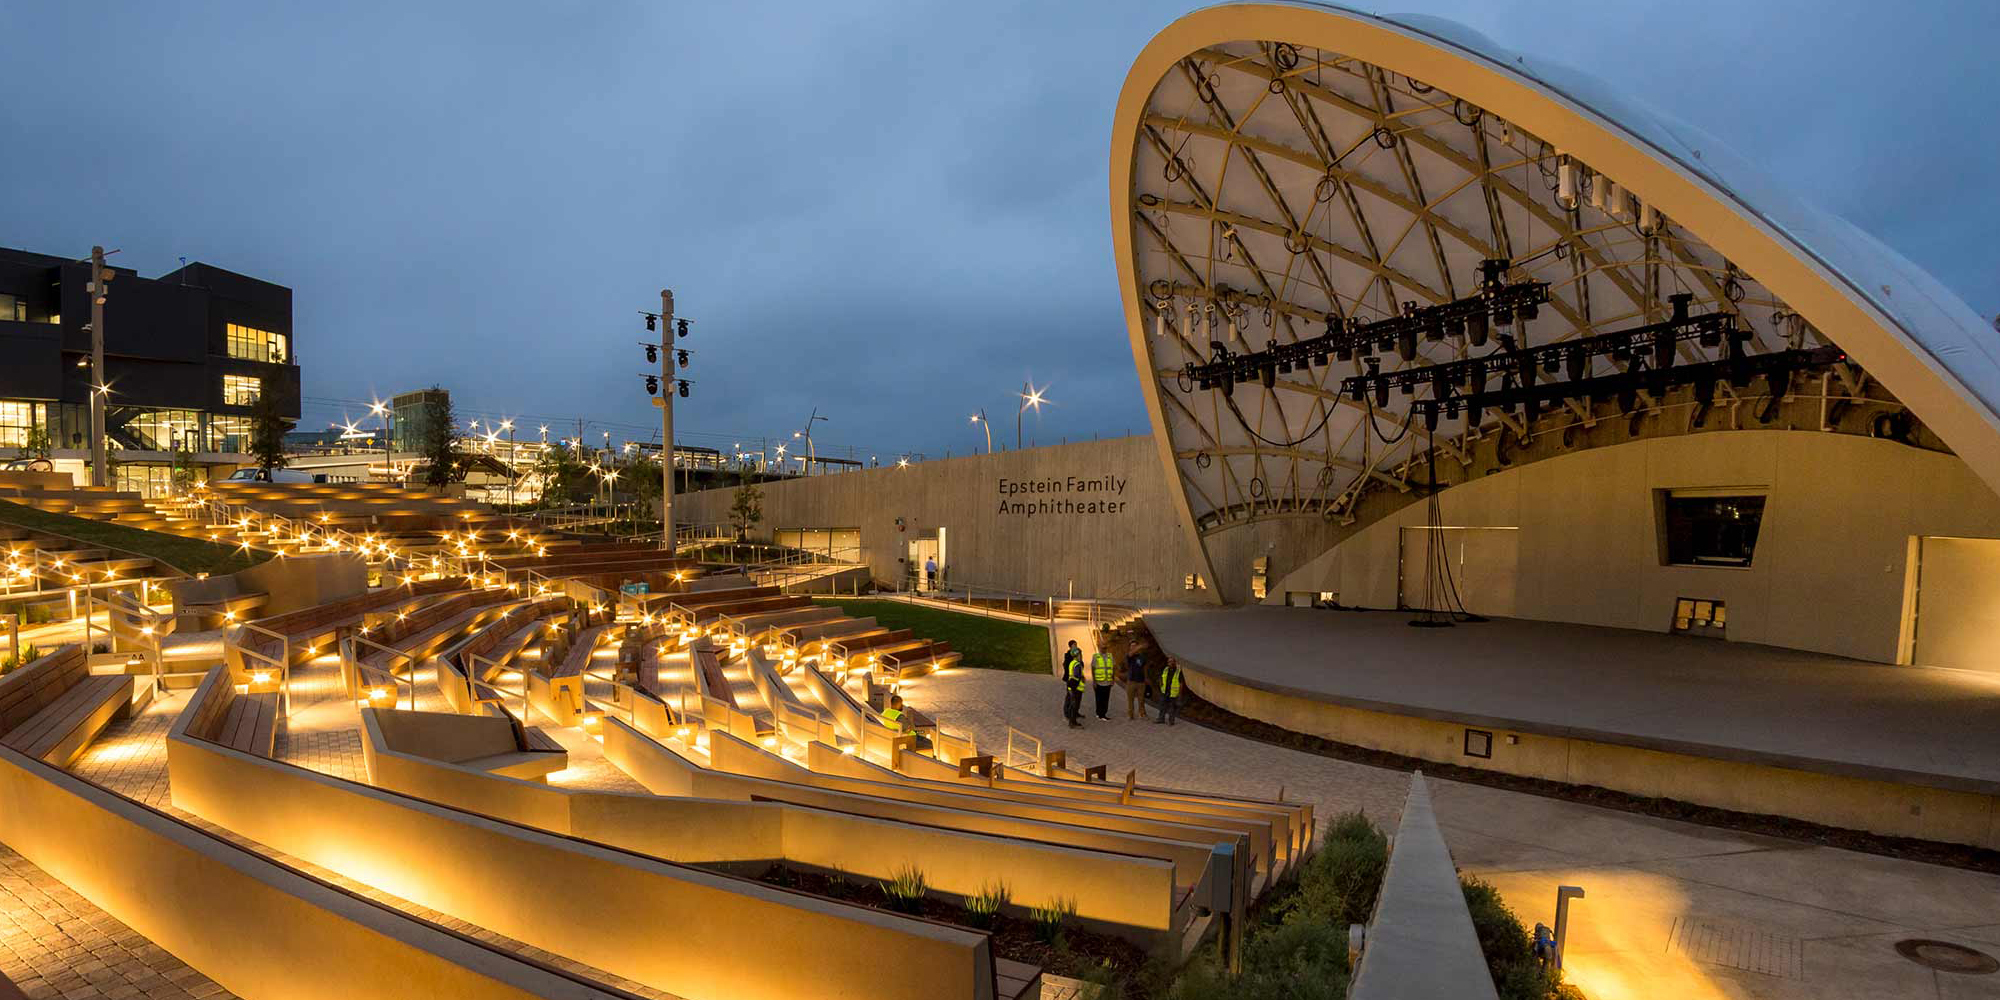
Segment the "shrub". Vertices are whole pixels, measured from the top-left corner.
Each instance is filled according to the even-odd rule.
[[[968,899],[965,907],[969,925],[987,930],[993,927],[999,913],[1011,900],[1011,891],[1003,880],[983,885],[977,894]]]
[[[4,674],[30,663],[44,655],[40,649],[32,644],[12,654],[0,661],[0,674]]]
[[[1515,914],[1507,908],[1493,885],[1475,877],[1461,877],[1461,888],[1500,1000],[1582,1000],[1582,994],[1573,987],[1563,984],[1560,970],[1546,968],[1534,957],[1532,938]]]
[[[891,880],[880,884],[888,899],[891,909],[912,914],[919,913],[928,887],[924,874],[914,866],[901,866],[894,871]]]
[[[1077,914],[1077,904],[1073,898],[1057,897],[1046,904],[1034,907],[1031,912],[1031,918],[1040,937],[1046,942],[1053,944],[1061,940],[1066,924]]]
[[[1245,945],[1243,974],[1231,978],[1212,957],[1189,966],[1168,996],[1174,1000],[1344,1000],[1348,978],[1346,929],[1321,918],[1298,918],[1251,937]]]
[[[1277,914],[1285,923],[1300,919],[1325,919],[1337,927],[1367,922],[1371,916],[1388,859],[1387,837],[1361,813],[1353,812],[1335,818],[1319,851],[1300,868],[1297,893],[1278,907]]]

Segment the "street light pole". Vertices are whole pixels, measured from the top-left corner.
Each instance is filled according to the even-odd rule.
[[[971,417],[972,422],[979,423],[985,433],[986,446],[988,455],[992,454],[992,447],[990,427],[990,421],[986,418],[983,408],[977,413]]]
[[[90,277],[86,287],[91,303],[92,378],[90,418],[92,485],[102,487],[108,485],[105,432],[108,383],[104,372],[104,307],[108,294],[107,281],[110,274],[104,263],[105,251],[101,246],[92,246]]]

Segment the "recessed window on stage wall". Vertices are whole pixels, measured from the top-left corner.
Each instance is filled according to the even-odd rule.
[[[1760,491],[1664,490],[1660,505],[1663,562],[1668,565],[1733,567],[1751,566],[1767,496]]]

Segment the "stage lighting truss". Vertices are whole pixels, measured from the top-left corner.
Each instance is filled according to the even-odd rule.
[[[1209,361],[1184,365],[1180,384],[1188,391],[1220,388],[1229,394],[1237,383],[1255,380],[1267,388],[1275,387],[1277,375],[1338,361],[1393,351],[1405,361],[1415,360],[1419,340],[1434,342],[1450,337],[1465,339],[1473,348],[1486,345],[1491,328],[1506,328],[1538,318],[1539,307],[1549,301],[1549,284],[1542,281],[1505,282],[1504,276],[1511,264],[1504,260],[1486,260],[1481,263],[1481,290],[1470,296],[1428,307],[1405,301],[1399,314],[1368,323],[1328,315],[1326,334],[1286,344],[1271,343],[1262,351],[1234,353],[1222,341],[1211,341]]]

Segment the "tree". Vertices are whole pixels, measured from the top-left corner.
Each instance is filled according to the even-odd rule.
[[[734,491],[733,500],[730,510],[731,521],[737,526],[739,540],[745,539],[750,528],[763,520],[761,488],[753,484],[745,484]]]
[[[447,484],[463,480],[465,473],[454,409],[449,398],[440,387],[434,385],[424,405],[420,450],[428,463],[425,483],[440,492]]]
[[[191,434],[176,435],[172,443],[172,491],[177,496],[184,495],[190,492],[197,479],[197,471],[195,467],[195,453]]]
[[[662,480],[660,466],[642,454],[623,464],[620,481],[626,482],[636,501],[633,518],[636,533],[642,512],[650,519],[653,510],[653,502],[660,498],[662,491]]]
[[[570,448],[559,442],[545,447],[538,456],[533,472],[540,485],[539,506],[545,509],[567,505],[576,501],[578,495],[583,489],[585,467]]]
[[[34,427],[28,431],[21,452],[21,457],[33,459],[51,459],[53,448],[52,438],[45,423]]]
[[[251,452],[259,468],[267,478],[271,470],[285,467],[284,436],[293,429],[294,423],[283,414],[277,393],[271,389],[270,380],[265,379],[252,403],[251,424]]]

